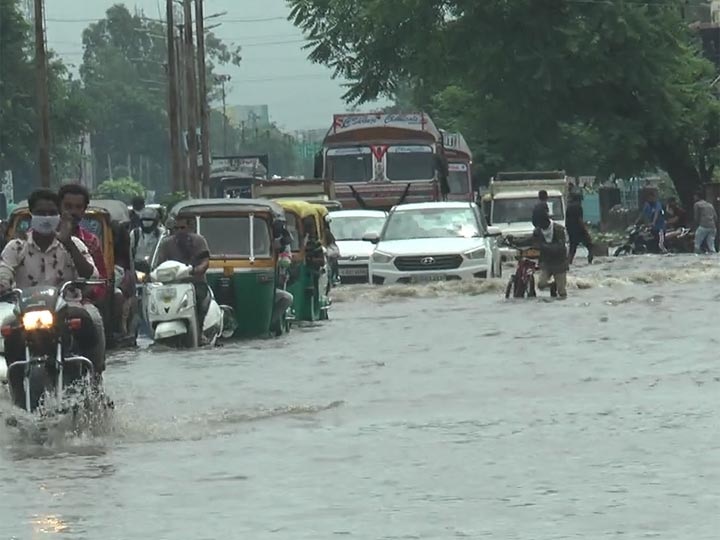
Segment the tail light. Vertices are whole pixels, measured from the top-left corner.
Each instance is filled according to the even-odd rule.
[[[82,327],[82,319],[78,318],[73,318],[68,320],[68,328],[73,331],[77,331],[81,329]]]

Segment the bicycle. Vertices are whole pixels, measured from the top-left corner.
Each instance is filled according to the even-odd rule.
[[[513,298],[533,298],[537,296],[534,274],[539,270],[538,260],[540,255],[539,249],[532,247],[519,247],[509,244],[508,245],[520,252],[516,257],[518,262],[515,272],[511,275],[506,288],[505,297],[507,300],[512,295]]]

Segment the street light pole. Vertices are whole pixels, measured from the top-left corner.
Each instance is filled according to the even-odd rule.
[[[35,10],[35,51],[36,79],[38,103],[39,135],[39,167],[41,186],[49,189],[51,180],[50,150],[49,103],[47,57],[45,43],[43,0],[35,0],[34,6]]]
[[[188,119],[188,138],[189,162],[188,166],[190,191],[193,196],[198,197],[200,193],[198,182],[199,178],[198,173],[198,152],[197,129],[197,89],[195,75],[195,54],[193,40],[192,15],[192,0],[184,0],[185,46],[186,53],[185,58],[187,97],[187,104],[186,108]]]
[[[174,193],[181,191],[182,179],[181,167],[180,163],[181,157],[179,142],[180,130],[179,126],[178,103],[178,79],[175,46],[174,19],[174,11],[173,0],[167,0],[166,4],[167,32],[168,96],[168,108],[170,139],[172,170],[171,186]]]
[[[200,192],[203,197],[209,197],[210,181],[210,162],[211,158],[210,151],[209,112],[206,73],[206,69],[203,4],[203,0],[195,0],[196,13],[197,55],[199,90],[199,97],[201,124],[202,170],[202,179]]]

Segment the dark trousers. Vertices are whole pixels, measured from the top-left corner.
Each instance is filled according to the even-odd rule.
[[[574,231],[568,230],[569,242],[569,260],[571,264],[574,259],[577,248],[581,244],[587,248],[589,260],[592,258],[593,244],[589,232],[585,229]]]
[[[205,315],[207,315],[210,305],[210,290],[208,284],[202,280],[198,282],[194,282],[195,293],[196,297],[196,307],[198,315],[198,322],[200,333],[202,333]]]

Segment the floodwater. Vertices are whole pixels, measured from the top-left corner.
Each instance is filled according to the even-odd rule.
[[[484,538],[536,540],[605,538],[695,540],[720,538],[720,474],[718,329],[720,259],[669,256],[608,259],[573,270],[568,301],[504,301],[504,282],[381,288],[362,286],[339,289],[330,322],[302,328],[279,340],[234,344],[198,354],[140,351],[115,355],[108,367],[106,385],[118,408],[100,434],[54,438],[42,445],[4,425],[0,429],[0,539],[128,540],[137,538],[195,540],[246,539],[427,539]]]

